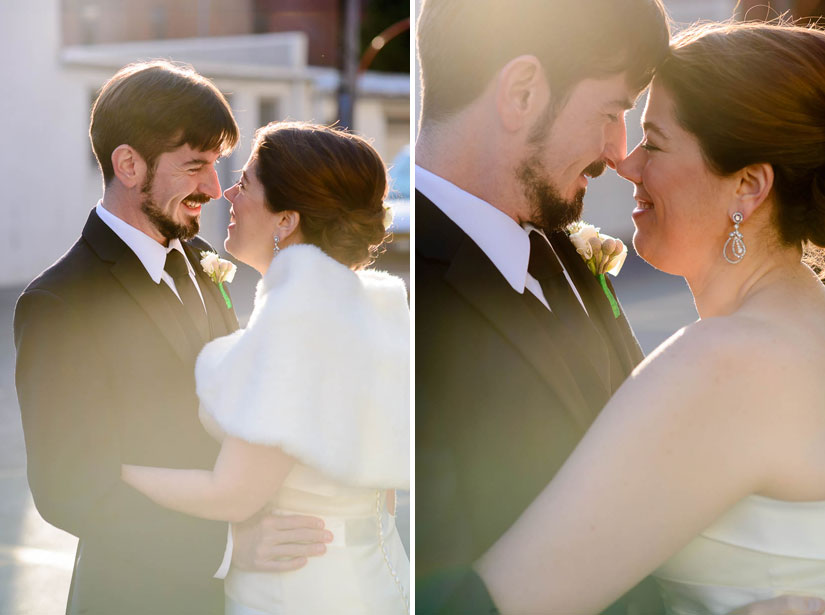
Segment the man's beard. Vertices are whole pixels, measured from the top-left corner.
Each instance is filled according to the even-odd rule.
[[[168,240],[176,239],[185,240],[193,238],[199,232],[199,217],[188,218],[188,223],[182,224],[177,222],[160,208],[152,197],[152,186],[154,178],[154,169],[149,169],[141,191],[143,198],[140,206],[141,210],[160,233]],[[211,200],[207,195],[200,193],[193,193],[183,200],[192,202],[205,203]]]
[[[535,153],[520,164],[516,173],[531,208],[529,222],[547,233],[551,233],[562,229],[581,218],[583,207],[583,199],[586,193],[585,189],[580,189],[572,199],[564,199],[557,188],[545,174],[539,155]],[[606,167],[606,163],[602,161],[597,161],[588,166],[583,173],[591,177],[596,177],[602,173]]]
[[[547,176],[542,164],[541,155],[544,150],[554,118],[554,111],[549,103],[547,107],[531,129],[528,142],[533,148],[531,155],[521,162],[516,171],[516,176],[522,187],[531,209],[529,222],[548,233],[561,230],[581,218],[585,189],[579,190],[571,200],[563,198],[559,190]],[[603,161],[596,161],[584,168],[583,173],[591,177],[597,177],[604,172],[607,164]]]

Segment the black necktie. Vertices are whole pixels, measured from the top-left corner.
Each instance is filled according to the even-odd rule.
[[[610,374],[610,356],[606,345],[595,324],[587,314],[574,293],[571,284],[566,278],[560,259],[547,240],[539,232],[530,232],[531,249],[528,272],[538,280],[551,311],[562,324],[568,334],[567,338],[572,345],[570,361],[574,361],[572,355],[578,355],[585,358],[595,369],[605,387],[601,387],[587,380],[589,372],[574,369],[574,378],[586,380],[580,382],[581,389],[591,408],[600,409],[606,401],[609,394]],[[546,308],[536,299],[533,303],[537,310],[540,306],[549,317]]]
[[[528,271],[539,283],[550,308],[567,328],[576,335],[589,335],[591,329],[595,333],[593,325],[574,293],[564,274],[563,267],[547,240],[539,233],[534,231],[529,234],[530,242],[530,255],[528,267]]]
[[[209,328],[208,319],[201,298],[190,277],[185,257],[180,251],[173,249],[168,252],[164,269],[173,279],[180,299],[191,323],[193,323],[203,341],[209,340]]]

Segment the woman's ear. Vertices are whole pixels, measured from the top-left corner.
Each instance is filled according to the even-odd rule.
[[[747,166],[738,172],[738,184],[736,189],[734,210],[728,212],[729,216],[736,211],[742,212],[745,220],[764,202],[772,190],[774,179],[774,172],[772,166],[767,163],[760,163]]]
[[[133,148],[126,144],[121,144],[112,152],[111,159],[115,176],[126,188],[141,187],[145,180],[148,168],[142,156]]]
[[[299,243],[302,241],[300,229],[300,213],[294,210],[285,210],[276,213],[276,234],[278,235],[282,244]]]

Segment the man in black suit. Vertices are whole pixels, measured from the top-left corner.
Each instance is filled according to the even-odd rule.
[[[276,545],[297,540],[321,542],[309,529],[281,532],[294,525],[308,525],[321,520],[291,519],[270,531],[260,557],[293,556],[293,560],[264,563],[250,559],[256,533],[273,524],[272,520],[235,531],[235,549],[229,549],[226,523],[197,519],[159,507],[120,480],[121,464],[212,469],[219,446],[199,424],[193,365],[203,343],[239,327],[233,309],[199,264],[201,250],[212,250],[197,234],[201,205],[222,194],[213,164],[237,145],[238,129],[226,100],[213,84],[188,68],[157,62],[127,66],[104,85],[92,111],[90,136],[104,179],[104,197],[90,214],[80,238],[65,255],[30,284],[19,299],[15,313],[16,381],[27,448],[29,483],[39,512],[46,520],[80,538],[66,612],[90,614],[223,614],[223,582],[213,578],[230,552],[240,565],[288,569],[302,564],[298,556],[318,545]]]
[[[480,580],[469,568],[517,519],[564,462],[609,397],[643,356],[623,313],[616,318],[603,291],[562,230],[580,217],[587,181],[626,156],[625,111],[631,107],[668,49],[669,33],[663,8],[659,0],[556,0],[552,2],[476,0],[425,0],[417,26],[423,93],[421,127],[416,146],[416,540],[417,610],[421,613],[481,613],[494,608]]]

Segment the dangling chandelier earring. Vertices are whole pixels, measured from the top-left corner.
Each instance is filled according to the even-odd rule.
[[[276,234],[273,236],[274,242],[273,256],[277,256],[281,248],[279,247],[280,237]]]
[[[726,261],[732,264],[737,264],[742,261],[746,253],[746,248],[742,234],[739,230],[739,226],[743,219],[743,214],[740,212],[734,212],[731,217],[734,224],[734,230],[730,233],[723,249],[723,255]]]

